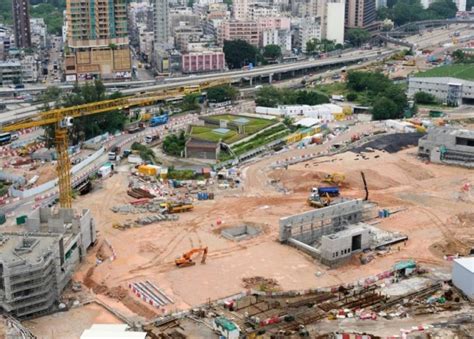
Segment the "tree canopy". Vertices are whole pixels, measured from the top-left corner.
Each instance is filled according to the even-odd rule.
[[[258,90],[255,101],[258,106],[271,107],[276,107],[279,105],[289,105],[293,104],[304,105],[316,105],[330,102],[329,101],[329,97],[324,94],[314,91],[299,90],[285,89],[278,89],[272,86],[265,86]]]
[[[163,145],[162,146],[165,153],[169,155],[177,156],[181,156],[181,154],[184,150],[186,141],[185,131],[182,131],[178,134],[170,134],[165,137],[163,141]]]
[[[237,90],[233,87],[230,85],[226,85],[222,86],[218,86],[210,88],[207,91],[207,98],[209,102],[222,102],[231,100],[235,100],[238,94],[238,90]]]
[[[436,104],[438,101],[434,95],[421,91],[416,93],[415,93],[414,97],[415,103],[420,104]]]
[[[226,62],[229,68],[240,68],[252,62],[255,66],[256,61],[258,58],[259,52],[257,48],[243,40],[231,40],[233,41],[226,40],[224,43],[223,49],[225,56]]]
[[[385,119],[384,117],[392,118],[401,117],[405,108],[407,107],[408,101],[404,90],[400,85],[393,84],[383,73],[373,72],[349,71],[347,79],[347,88],[354,92],[366,92],[368,98],[373,106],[374,119]],[[387,113],[382,113],[381,110],[382,104],[387,104],[385,103],[390,102]],[[379,100],[383,98],[385,100]]]
[[[457,11],[457,8],[453,0],[436,0],[430,4],[428,8],[424,9],[420,1],[421,0],[397,0],[394,2],[387,3],[387,7],[383,7],[378,10],[378,18],[382,20],[387,19],[391,19],[397,25],[401,25],[412,22],[423,20],[428,20],[450,18],[454,17]]]
[[[359,28],[352,28],[347,31],[346,38],[353,46],[360,46],[366,42],[370,39],[370,33],[366,30]]]
[[[373,103],[372,114],[374,120],[383,120],[395,118],[399,118],[400,116],[399,111],[398,113],[397,107],[393,101],[385,97],[380,97]]]
[[[273,44],[271,44],[264,47],[263,56],[268,59],[276,59],[280,58],[282,54],[280,46]]]

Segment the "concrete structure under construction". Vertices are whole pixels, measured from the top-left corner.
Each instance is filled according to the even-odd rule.
[[[458,106],[464,104],[470,104],[474,103],[474,81],[452,77],[428,77],[417,76],[409,78],[408,89],[408,96],[413,97],[418,92],[423,92],[431,94],[443,103],[454,106]]]
[[[95,226],[94,221],[89,210],[84,210],[78,216],[73,209],[60,209],[57,214],[53,214],[49,208],[41,208],[34,211],[28,218],[26,222],[26,228],[23,233],[0,233],[0,309],[18,318],[32,318],[54,311],[60,299],[61,293],[70,280],[75,268],[85,255],[87,250],[96,241]]]
[[[418,140],[418,155],[422,157],[427,158],[432,162],[437,163],[441,163],[464,166],[467,167],[474,167],[474,130],[451,128],[453,127],[438,127],[429,129],[427,134]]]
[[[318,259],[325,265],[334,266],[344,263],[355,253],[368,249],[374,249],[406,240],[406,236],[402,234],[383,231],[363,222],[375,217],[375,209],[373,204],[360,200],[348,200],[326,207],[296,215],[281,218],[279,224],[279,238],[280,242],[289,244],[305,252]]]

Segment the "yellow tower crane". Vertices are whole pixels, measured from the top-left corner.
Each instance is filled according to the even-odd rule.
[[[134,107],[147,106],[166,99],[178,96],[182,96],[188,92],[187,85],[175,88],[167,89],[160,92],[151,93],[146,97],[142,94],[111,100],[107,100],[65,108],[54,109],[47,111],[41,112],[23,120],[11,123],[3,124],[0,129],[4,132],[15,131],[35,127],[40,127],[48,125],[55,125],[55,146],[57,154],[57,170],[59,190],[59,203],[62,208],[72,208],[72,198],[71,177],[70,173],[71,167],[68,152],[68,129],[72,127],[74,118],[86,116]],[[220,80],[202,82],[199,86],[200,91],[208,88],[230,83],[230,79],[218,79]]]

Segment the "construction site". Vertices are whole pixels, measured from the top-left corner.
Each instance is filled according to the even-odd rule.
[[[211,337],[219,333],[229,338],[242,336],[259,337],[302,335],[317,337],[340,331],[338,323],[345,321],[354,333],[384,337],[397,334],[427,322],[444,324],[423,329],[435,333],[448,333],[447,324],[458,324],[448,329],[461,336],[472,331],[472,319],[466,317],[472,310],[472,302],[451,282],[451,266],[456,258],[469,255],[474,247],[471,183],[473,179],[471,171],[465,167],[431,163],[418,156],[417,138],[377,132],[385,129],[382,123],[355,124],[321,144],[265,157],[230,170],[210,173],[209,178],[177,182],[145,175],[126,162],[117,163],[112,175],[102,179],[100,185],[87,195],[75,197],[74,207],[78,210],[87,208],[94,217],[97,241],[78,266],[59,302],[69,308],[68,312],[22,322],[39,338],[54,323],[54,337],[79,337],[83,330],[98,322],[127,324],[146,330],[151,337]],[[95,318],[82,318],[74,315],[76,310],[94,309]],[[33,216],[27,218],[26,228],[38,231],[38,224]],[[75,326],[66,326],[65,319],[74,319]],[[232,178],[233,187],[221,185]],[[356,133],[367,135],[360,139],[352,137]]]
[[[268,338],[299,337],[324,338],[449,337],[468,338],[473,332],[474,233],[472,147],[474,140],[469,122],[431,119],[429,128],[421,119],[370,121],[353,114],[312,127],[285,133],[231,160],[212,165],[196,157],[166,158],[171,165],[147,163],[129,149],[131,144],[157,134],[161,140],[171,131],[190,130],[211,138],[220,131],[200,129],[198,115],[190,113],[163,118],[158,126],[149,125],[90,141],[98,147],[78,150],[69,156],[68,131],[75,117],[103,112],[118,106],[143,107],[186,90],[182,88],[153,97],[124,97],[117,101],[46,111],[32,119],[5,126],[5,132],[56,124],[54,159],[16,163],[25,156],[14,152],[2,163],[12,165],[1,173],[21,177],[8,188],[9,196],[1,199],[6,211],[0,218],[0,306],[4,313],[0,326],[9,337],[76,338],[100,325],[121,325],[152,338]],[[241,123],[256,113],[228,110],[205,113]],[[44,170],[42,182],[31,182],[32,166]],[[86,178],[92,186],[83,194],[74,188]],[[265,127],[283,123],[254,118],[254,122],[264,122]],[[159,153],[160,141],[149,147]],[[176,179],[176,173],[190,177]],[[222,119],[218,129],[225,129]]]

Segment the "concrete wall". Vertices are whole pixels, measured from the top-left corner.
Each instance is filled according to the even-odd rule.
[[[335,229],[352,223],[356,223],[362,221],[364,214],[364,202],[361,200],[350,200],[334,205],[295,215],[281,218],[279,222],[279,240],[284,243],[291,237],[308,244],[312,242],[323,234],[333,233]]]
[[[326,235],[321,238],[321,260],[325,263],[329,264],[351,256],[352,254],[363,250],[369,248],[369,230],[361,227],[356,226],[339,233],[331,235]],[[352,239],[356,236],[361,236],[361,249],[352,249]]]
[[[341,1],[339,2],[328,2],[327,4],[326,13],[327,17],[325,22],[327,26],[325,31],[327,40],[333,40],[337,43],[344,44],[344,29],[345,7],[345,1]]]
[[[467,258],[455,259],[453,263],[452,276],[453,284],[462,291],[468,297],[474,301],[474,272],[466,267],[474,267],[474,257],[465,257]]]

